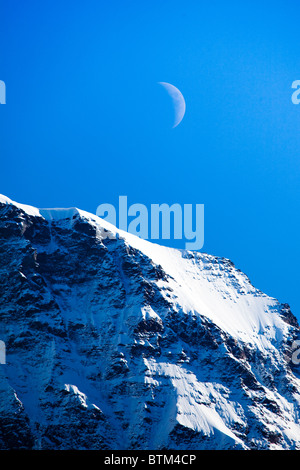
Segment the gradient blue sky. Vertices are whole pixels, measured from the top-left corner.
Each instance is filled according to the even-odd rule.
[[[299,244],[300,107],[291,103],[292,82],[300,78],[299,32],[300,4],[296,1],[119,1],[0,1],[1,24],[0,79],[6,82],[8,104],[0,106],[0,192],[14,200],[40,207],[61,207],[76,206],[94,213],[100,203],[117,204],[119,195],[127,195],[129,204],[139,202],[148,206],[152,203],[205,203],[205,243],[202,251],[229,258],[250,277],[253,284],[268,294],[290,304],[295,315],[300,319],[299,280]],[[171,82],[181,90],[186,99],[186,114],[181,124],[172,130],[172,108],[168,97],[157,81]],[[182,247],[179,241],[170,245]]]

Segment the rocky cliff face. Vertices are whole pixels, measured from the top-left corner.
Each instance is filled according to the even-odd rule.
[[[246,277],[229,260],[208,255],[165,248],[148,242],[121,231],[95,216],[76,209],[40,210],[14,203],[1,195],[0,202],[0,338],[6,344],[6,364],[0,364],[0,449],[275,449],[300,448],[299,406],[300,402],[300,383],[298,370],[291,362],[291,344],[299,333],[299,326],[288,308],[254,288]]]

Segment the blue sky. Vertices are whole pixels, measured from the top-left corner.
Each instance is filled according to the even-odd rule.
[[[299,31],[300,5],[295,1],[140,1],[5,1],[0,0],[1,21],[0,78],[6,82],[8,104],[0,106],[0,192],[14,200],[40,207],[63,207],[76,206],[94,213],[100,203],[117,204],[119,195],[127,195],[129,204],[178,203],[205,203],[205,242],[203,251],[230,259],[249,276],[253,284],[268,294],[290,304],[295,315],[300,319],[300,302],[298,294],[300,253],[299,247],[300,107],[291,103],[292,82],[300,78]],[[186,101],[186,115],[179,126],[172,130],[172,107],[168,97],[157,81],[169,82],[181,89]],[[178,240],[169,245],[183,247]]]

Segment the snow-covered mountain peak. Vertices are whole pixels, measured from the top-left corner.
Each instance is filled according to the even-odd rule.
[[[248,278],[227,259],[200,253],[164,247],[122,231],[96,216],[76,208],[62,209],[39,209],[14,202],[0,195],[0,263],[1,286],[0,339],[6,342],[7,364],[1,367],[1,410],[4,430],[0,438],[0,447],[53,448],[217,448],[300,448],[300,431],[297,411],[300,401],[298,372],[291,362],[291,344],[299,333],[299,327],[289,308],[253,287]],[[8,432],[13,424],[17,438],[11,442]]]

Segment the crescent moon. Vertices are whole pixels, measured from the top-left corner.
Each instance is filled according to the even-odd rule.
[[[174,128],[179,125],[183,118],[185,113],[186,107],[185,101],[183,96],[179,89],[177,88],[173,85],[169,83],[165,82],[157,82],[164,87],[172,99],[175,113],[175,118],[174,122],[173,127]]]

